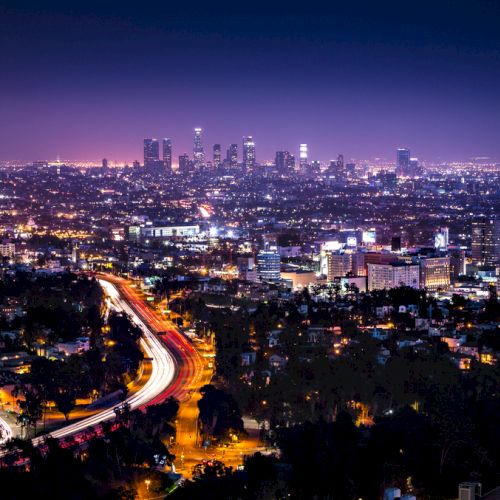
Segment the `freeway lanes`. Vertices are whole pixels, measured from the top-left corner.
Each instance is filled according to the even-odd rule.
[[[150,404],[158,403],[168,397],[175,397],[181,402],[190,398],[191,394],[199,388],[203,375],[203,371],[206,363],[202,357],[189,341],[183,336],[171,322],[163,318],[146,303],[142,295],[126,280],[110,275],[105,275],[105,279],[113,284],[133,311],[140,319],[161,341],[173,358],[177,370],[175,379],[166,389],[150,402]]]
[[[177,367],[173,356],[147,325],[135,312],[121,295],[114,283],[103,277],[99,281],[113,307],[128,314],[137,326],[142,330],[143,336],[141,340],[141,345],[147,357],[151,358],[151,375],[146,384],[138,391],[126,400],[132,409],[143,407],[156,400],[172,385],[176,382]],[[76,434],[115,417],[115,411],[111,408],[99,412],[92,416],[52,432],[51,436],[55,438],[62,438]],[[32,440],[35,445],[41,444],[44,440],[44,435]]]

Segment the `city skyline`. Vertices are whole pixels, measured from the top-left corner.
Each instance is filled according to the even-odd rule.
[[[429,161],[456,161],[485,156],[499,161],[500,147],[496,138],[500,125],[498,26],[500,8],[495,2],[429,2],[433,15],[428,15],[427,3],[402,8],[394,1],[375,6],[365,1],[354,7],[317,3],[306,9],[278,4],[264,8],[255,3],[251,13],[226,1],[210,7],[195,3],[192,8],[158,5],[149,10],[123,2],[118,11],[103,5],[92,6],[57,2],[48,8],[33,2],[1,2],[3,51],[0,60],[2,75],[0,103],[3,119],[0,128],[0,160],[29,161],[59,157],[79,161],[106,157],[112,161],[129,162],[141,157],[141,138],[155,136],[172,138],[176,156],[192,149],[191,127],[199,124],[206,132],[205,144],[240,143],[242,136],[253,135],[260,159],[273,159],[276,150],[296,151],[301,143],[309,144],[310,157],[326,161],[339,152],[354,158],[393,157],[394,148],[407,146]]]

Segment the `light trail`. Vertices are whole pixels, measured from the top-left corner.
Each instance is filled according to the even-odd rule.
[[[108,297],[114,309],[125,312],[142,331],[141,346],[146,356],[151,358],[152,369],[150,377],[144,387],[126,400],[131,409],[139,408],[158,398],[173,382],[177,371],[175,361],[172,355],[157,338],[146,324],[121,296],[114,284],[104,279],[99,279],[100,284]],[[73,435],[106,421],[114,419],[116,415],[113,408],[102,411],[94,415],[50,433],[52,438],[62,438]],[[43,443],[47,436],[40,436],[31,440],[35,446]]]
[[[3,419],[0,416],[0,444],[2,444],[12,438],[12,430],[8,423]]]

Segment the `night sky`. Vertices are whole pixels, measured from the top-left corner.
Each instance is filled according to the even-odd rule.
[[[128,161],[142,158],[143,137],[172,137],[175,157],[185,151],[192,152],[192,127],[203,126],[206,150],[215,142],[241,144],[242,135],[254,135],[258,160],[273,159],[276,149],[287,149],[297,154],[299,142],[309,143],[310,159],[328,160],[341,152],[348,158],[384,157],[393,161],[396,147],[405,146],[423,160],[464,160],[481,155],[500,160],[500,1],[475,0],[325,1],[284,2],[232,1],[94,2],[0,1],[0,160],[62,159]]]

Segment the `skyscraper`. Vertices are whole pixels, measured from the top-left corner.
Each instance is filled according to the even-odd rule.
[[[163,159],[165,170],[165,171],[170,172],[171,172],[172,168],[172,142],[170,138],[164,138],[163,141]]]
[[[397,153],[396,174],[399,176],[405,176],[409,175],[410,171],[410,150],[406,148],[398,148]]]
[[[144,167],[148,169],[153,170],[157,168],[160,160],[159,157],[159,143],[157,139],[153,138],[144,139]]]
[[[300,144],[299,149],[299,162],[300,170],[303,174],[307,169],[308,159],[308,148],[307,144]]]
[[[480,216],[475,218],[472,222],[472,258],[478,265],[487,266],[493,266],[497,264],[499,260],[500,244],[500,222],[497,218],[484,216]]]
[[[179,156],[179,171],[182,173],[188,173],[191,169],[192,162],[191,162],[187,153],[182,154],[184,155]]]
[[[270,249],[268,250],[261,250],[257,255],[257,276],[260,281],[265,282],[277,282],[281,280],[280,263],[280,254],[274,249]]]
[[[205,161],[205,155],[201,137],[202,129],[200,128],[195,128],[194,131],[193,159],[194,166],[197,167],[204,165]]]
[[[252,170],[255,166],[256,161],[255,148],[255,144],[253,140],[252,136],[243,136],[243,164],[244,168],[248,170]]]
[[[275,158],[275,165],[278,171],[284,173],[282,172],[287,172],[294,169],[295,165],[295,157],[287,151],[277,151]]]
[[[213,147],[213,164],[215,168],[219,167],[221,163],[221,145],[219,144],[214,144]]]
[[[237,152],[238,148],[237,144],[230,144],[229,148],[227,151],[227,160],[230,165],[231,169],[237,167],[238,161],[238,154]]]

